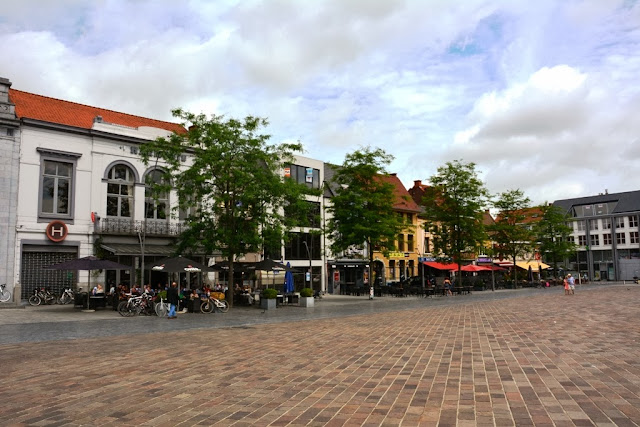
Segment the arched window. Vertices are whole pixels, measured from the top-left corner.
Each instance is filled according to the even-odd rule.
[[[165,182],[162,171],[156,169],[149,172],[146,177],[145,196],[145,217],[148,219],[160,219],[164,220],[167,219],[167,210],[169,206],[169,192],[161,191],[156,190],[154,194],[150,183],[160,184],[164,184]]]
[[[135,176],[132,170],[127,166],[123,164],[116,164],[108,171],[107,178],[107,216],[114,217],[131,218],[134,204],[134,192],[133,187]]]

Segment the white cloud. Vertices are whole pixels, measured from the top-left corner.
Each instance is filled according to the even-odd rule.
[[[426,180],[443,162],[459,159],[476,162],[492,193],[515,187],[523,189],[535,202],[597,193],[608,187],[610,192],[640,188],[635,171],[638,167],[640,128],[636,117],[640,101],[637,74],[640,64],[640,3],[627,1],[553,0],[470,0],[462,2],[443,0],[409,0],[371,1],[316,0],[310,3],[293,0],[200,1],[140,0],[55,1],[25,0],[4,5],[0,15],[0,41],[3,47],[0,68],[16,89],[161,119],[171,119],[170,110],[179,106],[198,112],[241,117],[250,114],[268,117],[273,141],[301,140],[310,156],[340,164],[346,153],[364,145],[381,146],[397,157],[391,167],[409,187],[414,179]]]

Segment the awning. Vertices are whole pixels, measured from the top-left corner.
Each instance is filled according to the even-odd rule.
[[[141,248],[139,244],[125,244],[109,243],[100,245],[102,248],[115,255],[134,255],[136,256],[141,255]],[[147,244],[144,248],[145,255],[154,256],[170,256],[174,255],[175,246],[171,245],[151,245]]]
[[[543,269],[547,269],[551,267],[550,266],[544,263],[537,261],[516,261],[517,268],[518,267],[522,269],[527,270],[528,270],[530,266],[532,270],[538,270],[539,268]]]
[[[454,263],[451,263],[445,264],[433,261],[434,262],[423,262],[424,265],[440,270],[456,270],[458,269],[458,265]]]

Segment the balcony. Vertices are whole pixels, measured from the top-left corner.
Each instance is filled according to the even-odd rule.
[[[137,235],[142,232],[147,235],[164,236],[179,236],[186,228],[185,224],[181,222],[171,222],[164,220],[155,220],[137,221],[128,219],[114,218],[101,218],[96,224],[95,229],[95,233],[99,234],[120,235]]]

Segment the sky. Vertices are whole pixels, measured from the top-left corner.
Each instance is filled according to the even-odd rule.
[[[491,195],[519,188],[535,204],[576,197],[640,190],[640,0],[244,0],[240,1],[168,0],[4,0],[0,9],[0,77],[7,77],[15,89],[157,119],[174,121],[170,110],[180,107],[192,112],[238,118],[250,115],[268,118],[269,126],[264,130],[274,143],[301,141],[305,156],[341,165],[347,153],[368,146],[381,148],[396,158],[386,169],[397,174],[407,188],[417,179],[426,184],[439,168],[452,161],[473,162]]]

